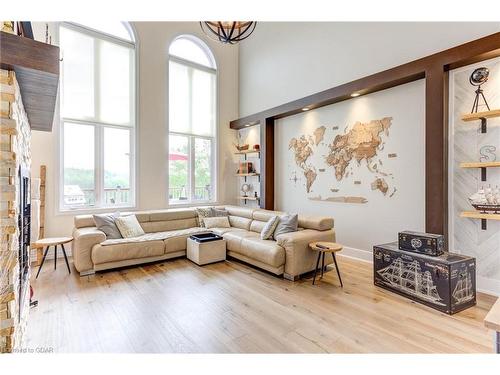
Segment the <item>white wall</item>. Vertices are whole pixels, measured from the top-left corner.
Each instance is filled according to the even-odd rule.
[[[223,45],[207,38],[201,31],[198,22],[134,22],[139,41],[139,97],[138,148],[137,152],[138,164],[136,175],[138,188],[137,209],[160,209],[168,206],[167,193],[167,89],[167,68],[168,46],[175,37],[182,34],[190,34],[198,36],[208,44],[214,53],[218,67],[219,111],[218,131],[220,140],[218,144],[219,162],[218,196],[221,203],[235,203],[236,189],[234,151],[228,139],[236,139],[236,132],[229,129],[229,121],[238,117],[238,47]],[[47,181],[45,231],[45,236],[55,236],[70,235],[73,225],[73,214],[58,214],[57,209],[56,184],[58,180],[58,120],[56,119],[51,133],[33,131],[32,146],[33,159],[32,172],[35,177],[39,175],[39,166],[43,164],[47,166]]]
[[[240,117],[279,105],[289,101],[357,79],[478,38],[500,31],[500,23],[347,23],[333,22],[323,23],[259,22],[252,36],[240,44]]]
[[[275,176],[276,190],[275,197],[276,209],[289,212],[334,216],[337,241],[349,248],[350,254],[370,260],[373,245],[395,241],[400,230],[424,231],[425,227],[425,160],[424,145],[425,139],[424,102],[425,82],[422,80],[278,120],[275,129]],[[359,164],[353,159],[348,167],[349,175],[338,182],[333,169],[325,163],[325,158],[335,137],[349,131],[356,121],[367,122],[392,116],[392,122],[387,135],[381,134],[382,144],[373,161],[379,165],[377,169],[388,175],[378,174],[390,185],[387,194],[370,188],[377,175],[369,171],[365,159]],[[289,149],[290,138],[311,135],[320,126],[326,126],[324,141],[317,146],[312,146],[314,153],[306,162],[317,170],[317,178],[307,194],[303,172],[295,163],[293,150]],[[360,204],[309,200],[319,195],[323,198],[338,196],[357,196],[366,198],[369,202]],[[296,175],[299,180],[295,183],[291,179]],[[397,157],[389,158],[390,153],[396,153]],[[340,190],[332,193],[331,188]],[[395,187],[397,191],[390,197]]]

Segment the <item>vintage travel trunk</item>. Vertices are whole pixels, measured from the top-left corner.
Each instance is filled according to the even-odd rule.
[[[423,254],[434,256],[438,256],[443,254],[445,245],[444,236],[435,234],[423,233],[408,231],[399,232],[399,249],[413,252]]]
[[[476,279],[475,275],[476,265],[475,258],[447,252],[440,256],[431,256],[399,250],[397,242],[385,244],[373,247],[374,282],[375,285],[407,297],[415,301],[449,314],[453,314],[476,304]]]

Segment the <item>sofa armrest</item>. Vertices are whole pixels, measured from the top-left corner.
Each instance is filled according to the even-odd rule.
[[[334,229],[330,229],[321,231],[309,229],[282,234],[277,236],[277,243],[285,249],[285,273],[287,277],[295,277],[314,270],[316,263],[318,253],[309,248],[309,243],[317,241],[335,242],[335,233]],[[325,256],[325,265],[332,263],[334,261],[330,253]]]
[[[73,230],[73,240],[72,251],[75,268],[81,273],[92,271],[94,267],[91,259],[91,255],[93,246],[106,240],[106,236],[105,233],[95,227],[85,227],[76,229]]]

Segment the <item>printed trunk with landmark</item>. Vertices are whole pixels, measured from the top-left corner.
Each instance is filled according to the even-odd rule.
[[[476,268],[475,259],[471,257],[447,252],[439,256],[432,256],[407,252],[399,249],[397,242],[374,246],[374,284],[378,286],[402,295],[415,301],[449,314],[453,314],[476,304],[476,285],[475,272]]]

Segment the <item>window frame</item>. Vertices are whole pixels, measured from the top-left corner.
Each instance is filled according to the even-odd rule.
[[[168,54],[167,68],[167,113],[166,117],[167,127],[167,181],[166,198],[168,206],[181,207],[191,207],[200,205],[215,204],[219,201],[218,188],[218,166],[219,154],[218,150],[219,136],[218,126],[219,114],[219,73],[214,54],[205,42],[196,36],[183,34],[174,38],[170,44],[169,47],[179,39],[188,39],[198,45],[207,55],[212,64],[212,67],[197,63],[174,55]],[[207,136],[190,133],[186,133],[170,130],[170,62],[172,62],[210,73],[213,73],[215,77],[215,89],[214,91],[215,109],[214,129],[213,136]],[[169,194],[170,188],[170,164],[168,158],[170,151],[170,135],[187,137],[189,150],[188,161],[188,180],[190,196],[189,200],[176,202],[170,200]],[[196,186],[192,183],[195,181],[195,138],[211,140],[211,180],[213,196],[208,200],[192,200]]]
[[[59,22],[57,29],[57,36],[59,40],[59,33],[61,26],[88,36],[131,48],[133,52],[130,82],[134,84],[130,95],[130,124],[119,124],[97,121],[97,116],[100,104],[98,100],[93,104],[96,111],[93,119],[76,119],[69,117],[64,117],[62,112],[64,71],[64,56],[62,56],[60,69],[61,75],[59,87],[59,100],[58,104],[59,114],[59,152],[58,159],[59,173],[57,187],[58,214],[64,214],[106,211],[113,209],[121,210],[126,209],[135,209],[137,205],[137,198],[138,192],[136,176],[138,161],[137,153],[139,136],[138,132],[139,88],[138,72],[139,68],[139,53],[137,40],[133,26],[129,23],[123,25],[131,35],[132,42],[71,22]],[[64,133],[65,123],[80,124],[94,127],[94,182],[95,206],[69,206],[64,203]],[[103,202],[105,193],[104,184],[104,165],[105,161],[104,154],[104,136],[105,128],[127,129],[130,133],[129,146],[129,202],[125,204],[107,205]],[[97,62],[99,57],[98,53],[94,58],[94,94],[98,91],[98,84],[100,70]]]

